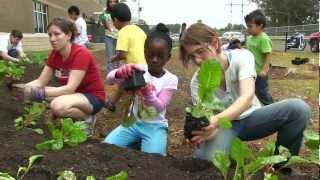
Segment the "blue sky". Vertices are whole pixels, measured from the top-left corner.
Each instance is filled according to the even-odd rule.
[[[233,24],[238,24],[243,23],[243,19],[241,11],[241,6],[235,6],[231,9],[233,9],[232,18],[231,17],[230,7],[225,4],[230,4],[231,0],[140,0],[140,3],[143,9],[142,8],[141,18],[147,21],[148,24],[156,24],[160,22],[173,24],[174,23],[180,23],[185,22],[189,25],[195,22],[200,19],[205,23],[213,27],[220,28],[225,27],[231,20]],[[244,15],[257,8],[256,4],[251,3],[247,0],[243,0],[244,4],[249,4],[248,6],[244,6]],[[242,0],[232,0],[233,3],[241,3]]]

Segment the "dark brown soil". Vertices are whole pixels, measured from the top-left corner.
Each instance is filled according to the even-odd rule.
[[[168,179],[172,180],[203,179],[222,179],[221,175],[211,162],[193,159],[191,157],[192,149],[186,145],[182,143],[183,135],[182,129],[184,116],[183,109],[190,101],[188,87],[190,76],[183,76],[184,72],[182,67],[174,73],[179,74],[179,86],[182,90],[178,91],[167,113],[170,125],[169,132],[168,153],[167,157],[151,154],[147,154],[134,150],[124,149],[105,144],[100,143],[107,133],[119,124],[121,115],[118,111],[112,114],[105,109],[98,113],[98,120],[94,137],[82,145],[72,148],[68,147],[61,151],[41,153],[45,156],[43,160],[35,166],[25,179],[35,180],[56,179],[58,172],[65,170],[71,170],[76,173],[78,179],[85,179],[86,176],[92,175],[99,179],[103,179],[108,176],[113,175],[123,170],[128,172],[130,179]],[[0,120],[1,124],[0,129],[0,172],[7,172],[14,176],[20,165],[26,165],[29,156],[40,153],[35,149],[35,144],[42,142],[49,137],[44,120],[40,121],[38,126],[46,131],[44,136],[39,135],[31,131],[25,130],[18,133],[14,127],[14,119],[22,114],[23,109],[23,105],[19,102],[13,100],[4,84],[0,85]],[[40,69],[33,67],[28,69],[24,81],[25,82],[35,78],[39,75]],[[286,176],[280,175],[280,179],[311,179],[318,169],[311,166],[312,171],[311,175],[299,176]],[[104,57],[101,53],[97,55],[99,65],[103,64],[104,60],[98,57]],[[110,95],[115,87],[106,87]],[[261,173],[252,179],[263,179]],[[180,64],[175,57],[171,64]],[[100,69],[104,69],[103,65]]]

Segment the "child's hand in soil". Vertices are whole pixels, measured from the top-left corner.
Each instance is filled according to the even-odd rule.
[[[115,76],[115,78],[120,79],[127,79],[132,76],[133,72],[133,71],[137,70],[139,71],[143,71],[143,72],[145,71],[138,66],[139,65],[131,64],[126,64],[117,69]]]

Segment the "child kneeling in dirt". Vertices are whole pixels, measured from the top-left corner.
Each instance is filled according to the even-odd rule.
[[[167,131],[168,123],[165,117],[166,107],[170,102],[177,89],[178,81],[177,76],[164,69],[165,64],[168,62],[171,56],[172,45],[172,41],[168,34],[168,30],[166,26],[161,23],[157,25],[156,30],[152,32],[148,35],[144,45],[145,51],[145,56],[148,66],[148,67],[143,76],[147,84],[136,91],[132,111],[135,122],[127,128],[121,125],[108,134],[104,141],[106,143],[113,144],[120,147],[131,148],[139,146],[139,149],[144,152],[151,153],[157,153],[162,155],[166,155],[167,137]],[[116,83],[120,83],[132,76],[133,71],[144,71],[136,65],[131,64],[127,64],[110,72],[107,76],[107,82],[111,84]],[[153,108],[155,113],[147,118],[141,113],[142,107],[147,108]],[[139,101],[140,98],[143,101]]]
[[[50,54],[47,62],[39,77],[35,80],[30,82],[25,85],[23,90],[24,100],[41,102],[45,100],[51,101],[50,106],[52,112],[55,117],[69,117],[74,119],[85,120],[89,126],[88,130],[88,134],[91,135],[93,131],[95,122],[95,115],[104,105],[105,94],[103,82],[101,77],[95,60],[92,55],[85,47],[72,43],[76,35],[76,27],[72,22],[62,18],[55,18],[48,26],[48,30],[49,40],[53,49]],[[47,87],[47,86],[53,74],[61,85],[60,87]]]

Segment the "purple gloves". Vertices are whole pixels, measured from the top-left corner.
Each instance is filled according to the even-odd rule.
[[[33,101],[40,102],[44,101],[46,97],[46,93],[44,88],[38,87],[25,87],[24,90],[24,100],[27,101]]]

